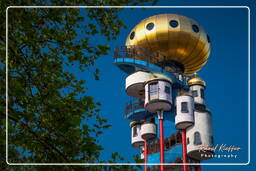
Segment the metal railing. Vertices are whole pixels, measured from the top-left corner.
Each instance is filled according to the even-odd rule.
[[[144,100],[140,99],[135,99],[137,100],[133,100],[129,102],[125,105],[125,118],[128,118],[130,114],[139,109],[144,109]]]
[[[114,49],[114,59],[123,58],[128,58],[136,60],[140,60],[145,62],[148,64],[153,64],[161,68],[161,69],[174,74],[180,74],[184,72],[184,68],[183,65],[174,61],[172,61],[167,57],[156,52],[148,48],[144,48],[137,46],[119,46]]]
[[[178,144],[181,144],[181,136],[180,132],[175,133],[177,134],[173,134],[169,137],[165,139],[164,140],[164,150],[167,151],[169,150],[173,147]],[[156,139],[148,143],[148,154],[152,154],[155,153],[160,152],[160,147],[159,143],[160,143],[159,139]]]

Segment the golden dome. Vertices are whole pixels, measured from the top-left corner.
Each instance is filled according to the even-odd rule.
[[[194,75],[195,75],[195,76],[189,79],[188,80],[187,82],[188,86],[195,85],[201,85],[205,87],[206,85],[205,81],[201,78],[197,76],[196,72]]]
[[[200,70],[206,63],[208,59],[210,52],[210,45],[208,36],[204,30],[198,23],[191,19],[185,16],[173,14],[160,14],[145,19],[133,28],[130,33],[126,40],[126,46],[137,46],[143,48],[148,48],[155,52],[157,52],[167,58],[167,61],[174,61],[179,63],[183,65],[184,69],[183,75],[187,76],[192,74]],[[165,59],[160,59],[161,62]]]

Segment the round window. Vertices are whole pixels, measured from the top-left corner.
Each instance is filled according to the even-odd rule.
[[[130,35],[130,39],[133,40],[135,36],[135,32],[133,31]]]
[[[209,44],[210,42],[210,38],[208,34],[207,33],[207,38]]]
[[[169,22],[170,26],[174,28],[178,26],[178,22],[176,20],[172,20]]]
[[[192,28],[194,32],[198,33],[199,31],[199,29],[197,25],[192,25]]]
[[[147,30],[152,30],[154,27],[154,23],[148,23],[146,26]]]

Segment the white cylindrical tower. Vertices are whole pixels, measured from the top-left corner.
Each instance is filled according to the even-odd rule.
[[[141,137],[146,140],[148,140],[154,138],[156,135],[156,125],[153,123],[143,123],[141,126]]]
[[[144,91],[144,86],[145,82],[149,80],[152,74],[148,72],[143,71],[139,71],[129,75],[126,79],[126,91],[128,95],[137,98],[144,98],[145,90]]]
[[[194,111],[194,117],[195,121],[194,125],[188,128],[187,129],[186,133],[187,141],[187,150],[188,156],[194,159],[199,160],[203,160],[210,159],[205,155],[213,154],[213,152],[209,150],[202,151],[201,147],[213,147],[213,141],[212,124],[211,115],[210,111],[207,110],[203,111],[196,111],[198,110]]]
[[[165,76],[166,75],[158,74],[154,74],[154,75],[145,85],[145,108],[150,112],[154,113],[158,111],[168,111],[171,109],[172,103],[172,80]]]
[[[141,123],[143,122],[139,121],[133,121],[130,123],[131,131],[131,143],[134,148],[140,148],[140,146],[143,146],[144,142],[144,141],[141,136]]]
[[[192,125],[193,125],[194,121],[194,101],[192,96],[188,95],[181,95],[176,97],[176,111],[175,122],[176,128],[180,130],[185,129]]]
[[[204,93],[206,85],[205,81],[202,78],[198,77],[196,73],[195,72],[195,76],[189,79],[187,83],[189,87],[191,93],[194,98],[194,100],[195,104],[202,105],[204,106],[205,104],[205,97]]]

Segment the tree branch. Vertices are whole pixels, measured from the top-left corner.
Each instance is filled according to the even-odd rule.
[[[61,156],[67,163],[71,163],[67,157],[66,155],[65,155],[55,147],[52,145],[48,143],[50,142],[46,142],[39,137],[36,133],[37,132],[32,131],[32,130],[29,125],[28,125],[25,123],[21,121],[15,117],[9,114],[8,115],[8,119],[10,119],[15,122],[18,123],[20,123],[23,127],[27,129],[29,133],[31,133],[35,138],[36,136],[37,141],[46,148],[52,150]],[[1,115],[5,116],[5,114],[1,112]],[[71,167],[72,169],[72,166]]]

